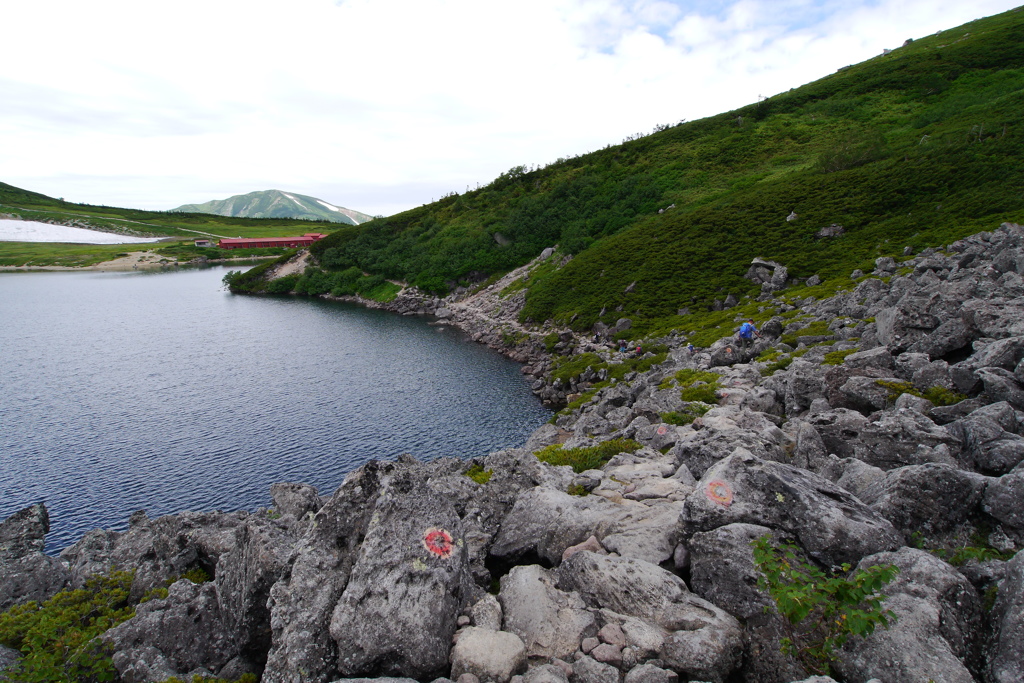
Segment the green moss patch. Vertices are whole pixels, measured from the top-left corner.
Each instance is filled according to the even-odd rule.
[[[604,442],[596,446],[570,449],[566,449],[557,444],[548,446],[534,454],[541,461],[557,466],[570,465],[576,473],[580,473],[587,470],[600,468],[616,455],[623,452],[634,452],[642,447],[639,443],[626,439],[617,439]]]

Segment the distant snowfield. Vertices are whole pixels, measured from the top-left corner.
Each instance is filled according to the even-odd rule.
[[[120,244],[157,242],[162,238],[145,238],[133,237],[61,225],[53,225],[39,222],[4,219],[0,219],[0,241],[29,242],[51,242],[93,244]]]

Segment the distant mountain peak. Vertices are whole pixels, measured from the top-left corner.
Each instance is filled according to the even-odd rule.
[[[307,219],[305,220],[322,220],[353,225],[358,225],[373,219],[370,215],[335,205],[317,198],[297,193],[272,189],[234,196],[221,200],[213,200],[200,204],[186,204],[171,210],[180,212],[203,213],[234,217]]]

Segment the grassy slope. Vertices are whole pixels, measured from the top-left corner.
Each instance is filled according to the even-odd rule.
[[[744,109],[689,123],[537,170],[513,169],[486,187],[359,227],[341,229],[313,250],[325,266],[338,271],[351,267],[443,291],[445,281],[466,280],[514,268],[556,242],[575,257],[564,269],[546,268],[531,281],[523,317],[539,322],[552,318],[586,329],[605,308],[605,322],[626,315],[650,325],[678,321],[673,314],[682,306],[699,308],[729,292],[741,295],[755,290],[742,276],[755,255],[780,260],[798,277],[843,275],[884,255],[898,256],[906,246],[940,245],[1007,220],[1024,221],[1024,168],[1020,164],[1024,143],[1024,12],[1012,11],[941,33]],[[845,236],[821,241],[813,234],[834,222],[845,226]],[[791,224],[784,219],[794,209],[801,217]],[[674,203],[676,208],[659,215],[657,209]]]

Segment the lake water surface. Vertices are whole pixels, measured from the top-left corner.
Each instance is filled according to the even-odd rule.
[[[531,393],[516,364],[448,329],[428,325],[425,319],[363,309],[358,306],[305,299],[234,296],[222,289],[223,268],[163,273],[0,273],[0,519],[36,501],[45,501],[52,515],[48,551],[60,550],[94,527],[123,528],[131,511],[145,508],[150,516],[187,510],[248,509],[270,505],[269,485],[281,481],[302,481],[331,494],[347,473],[369,459],[389,459],[406,452],[424,460],[444,456],[472,457],[521,443],[551,415]]]

